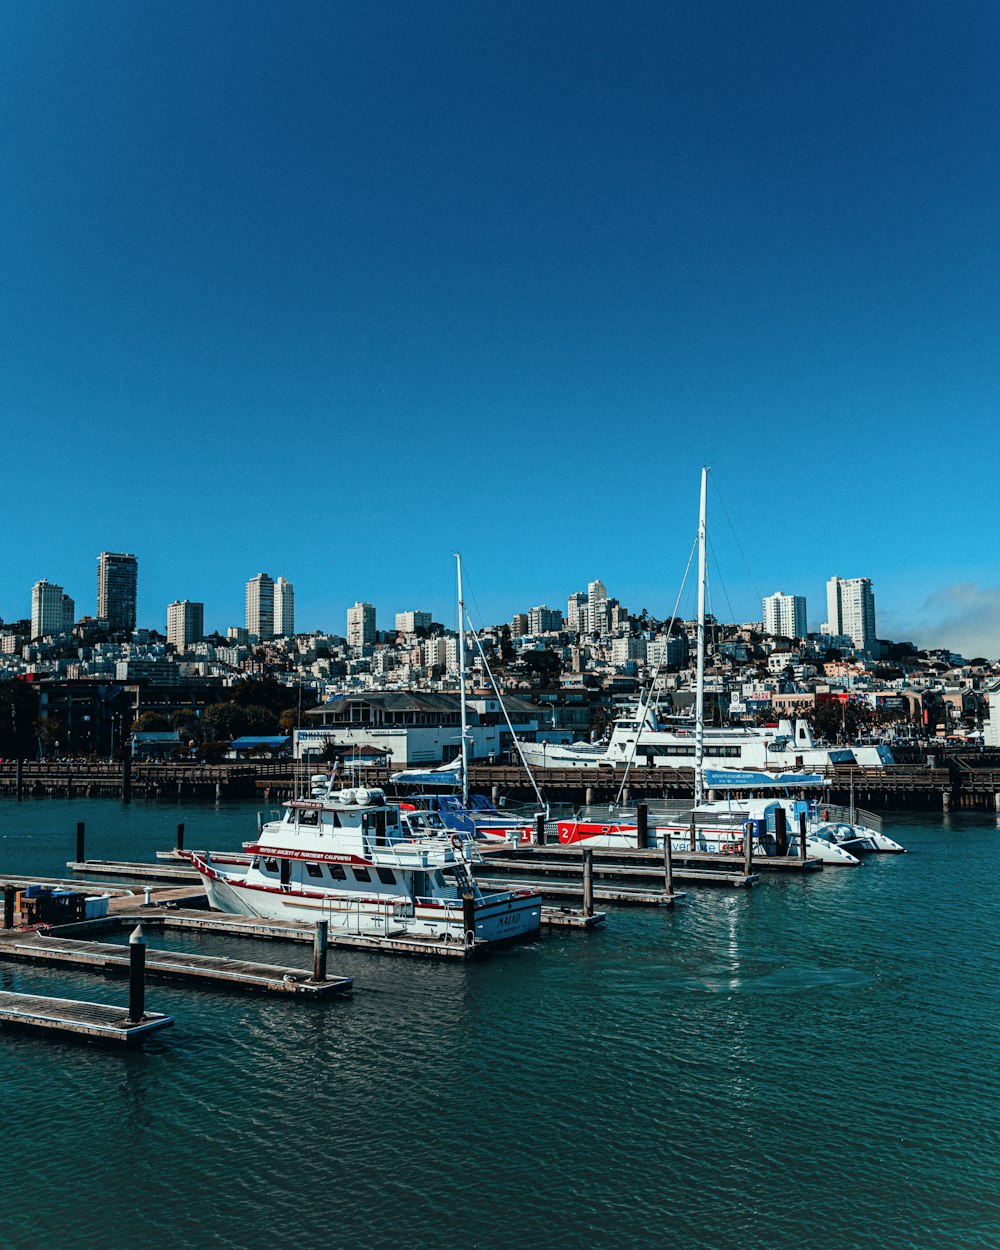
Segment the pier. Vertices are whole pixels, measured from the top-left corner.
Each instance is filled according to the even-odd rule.
[[[135,763],[128,769],[120,763],[69,761],[8,761],[0,764],[0,795],[73,797],[90,796],[157,799],[259,798],[263,802],[280,802],[296,792],[295,767],[292,761],[235,762],[210,765],[179,763]],[[945,810],[963,808],[1000,811],[1000,753],[946,750],[928,742],[926,763],[899,764],[880,770],[838,766],[820,772],[830,783],[822,792],[833,803],[847,803],[853,795],[857,801],[880,810]],[[535,769],[535,776],[545,796],[553,802],[574,804],[611,802],[624,781],[626,801],[687,800],[693,792],[693,772],[691,768],[635,767],[628,772],[604,765],[593,768]],[[512,764],[472,764],[469,770],[470,786],[479,792],[529,801],[535,796],[524,769]],[[360,769],[358,784],[378,788],[398,797],[390,778],[395,768],[373,767]]]
[[[139,1021],[130,1020],[127,1008],[105,1004],[20,993],[0,992],[0,1024],[107,1042],[134,1044],[149,1034],[173,1025],[173,1017],[160,1013],[148,1013]]]

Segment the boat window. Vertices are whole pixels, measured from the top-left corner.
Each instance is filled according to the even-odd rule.
[[[307,862],[306,867],[307,872],[310,877],[318,878],[322,876],[322,870],[319,864]]]
[[[299,824],[309,826],[317,826],[319,815],[318,810],[312,809],[300,810],[299,815]]]
[[[335,880],[346,880],[346,873],[344,868],[339,864],[330,863],[328,866],[330,877]]]
[[[272,858],[265,858],[263,862],[265,872],[272,873],[276,873],[278,870],[277,860]]]
[[[371,876],[369,870],[363,867],[354,867],[352,870],[356,880],[366,882],[371,881]]]
[[[389,868],[377,867],[376,872],[381,883],[387,885],[394,885],[396,880],[394,874]]]

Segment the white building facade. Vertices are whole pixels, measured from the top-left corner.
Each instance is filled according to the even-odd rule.
[[[842,579],[834,576],[827,582],[827,633],[831,635],[846,635],[858,650],[874,653],[877,649],[875,615],[875,602],[870,578]]]
[[[806,599],[802,596],[785,595],[779,591],[763,599],[763,626],[765,634],[793,638],[805,638],[807,633]]]

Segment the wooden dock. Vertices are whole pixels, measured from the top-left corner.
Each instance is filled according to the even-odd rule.
[[[224,956],[210,956],[150,949],[146,956],[146,975],[148,979],[181,981],[199,987],[279,994],[318,999],[350,991],[353,983],[349,977],[332,977],[316,982],[306,970],[232,959]],[[0,959],[81,969],[111,976],[127,976],[129,969],[129,950],[122,946],[53,935],[27,934],[3,934],[0,946]],[[147,924],[147,914],[142,914],[142,924]]]
[[[552,878],[583,878],[583,861],[580,849],[552,846],[522,847],[483,851],[483,860],[474,864],[476,876],[497,883],[523,877],[551,895],[563,885]],[[593,875],[596,883],[594,898],[604,902],[637,902],[644,891],[667,896],[663,851],[649,851],[593,849]],[[672,858],[671,881],[687,884],[720,885],[742,888],[756,884],[760,880],[758,872],[746,873],[742,857],[701,853],[689,863],[687,854],[675,854]],[[622,891],[614,882],[628,885],[628,891]],[[619,897],[611,898],[609,890],[617,891]],[[754,859],[753,866],[759,868],[759,860]]]
[[[159,1013],[147,1013],[137,1022],[130,1021],[126,1007],[13,992],[0,992],[0,1024],[116,1043],[135,1044],[151,1033],[173,1025],[173,1017]]]
[[[74,872],[89,872],[118,877],[124,877],[137,881],[145,880],[158,881],[198,881],[200,877],[196,869],[187,864],[165,862],[155,863],[98,860],[89,859],[80,861],[69,861],[66,866]]]

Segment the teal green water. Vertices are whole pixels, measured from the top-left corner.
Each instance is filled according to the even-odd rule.
[[[657,1246],[921,1250],[1000,1246],[1000,1025],[998,1021],[1000,832],[994,819],[957,813],[948,820],[900,817],[886,828],[913,853],[743,891],[699,890],[673,912],[614,911],[602,933],[554,935],[469,967],[333,953],[331,968],[357,979],[352,1000],[321,1005],[211,994],[152,984],[148,1004],[176,1015],[177,1027],[129,1055],[10,1033],[0,1034],[6,1146],[0,1192],[0,1246],[89,1250],[111,1239],[163,1250],[272,1247],[419,1250]],[[88,856],[150,859],[185,818],[189,845],[234,846],[254,831],[251,810],[45,800],[0,804],[0,871],[55,873],[73,853],[75,820],[88,821]],[[4,987],[125,1002],[122,983],[0,965]],[[305,964],[305,948],[240,942],[248,958]],[[233,951],[233,944],[183,938],[189,948]]]

